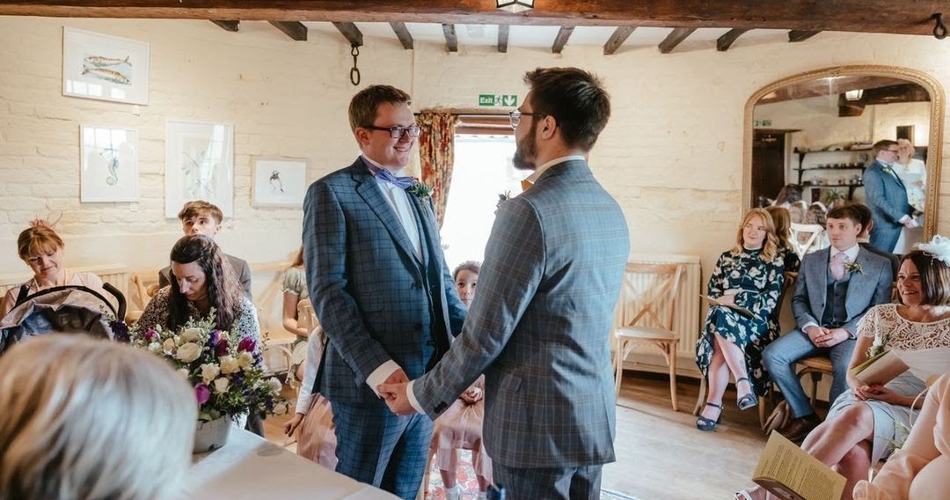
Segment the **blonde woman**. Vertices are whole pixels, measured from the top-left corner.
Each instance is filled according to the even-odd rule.
[[[709,390],[705,405],[696,423],[697,429],[711,432],[721,420],[722,399],[731,375],[735,378],[738,396],[737,405],[742,411],[758,405],[757,395],[764,390],[765,374],[761,364],[761,350],[774,338],[774,332],[769,327],[769,320],[778,302],[784,280],[784,254],[779,251],[773,219],[765,209],[755,208],[746,214],[737,232],[736,246],[721,255],[711,276],[707,288],[707,295],[715,299],[720,306],[712,306],[707,314],[704,328],[697,343],[697,364],[706,379]],[[745,316],[729,306],[740,306],[752,312],[752,317]]]
[[[64,254],[65,243],[46,221],[37,219],[30,223],[30,227],[20,233],[17,240],[18,255],[34,273],[33,278],[25,283],[9,289],[0,304],[0,319],[13,309],[23,284],[27,286],[30,294],[50,287],[68,285],[82,285],[101,292],[102,282],[98,276],[92,273],[72,273],[66,268]]]
[[[59,498],[82,500],[114,499],[147,500],[178,497],[190,466],[197,411],[193,390],[159,358],[143,350],[79,335],[46,335],[16,345],[0,359],[0,461],[0,500],[41,500]]]

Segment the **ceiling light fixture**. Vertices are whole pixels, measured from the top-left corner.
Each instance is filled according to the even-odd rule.
[[[503,10],[517,14],[534,8],[534,0],[496,0],[497,9]]]
[[[857,101],[862,99],[863,95],[863,89],[857,89],[855,90],[850,90],[845,92],[845,97],[847,101]]]

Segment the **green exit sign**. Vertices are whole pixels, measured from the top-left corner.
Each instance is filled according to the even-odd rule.
[[[479,94],[478,99],[478,105],[481,107],[517,107],[517,94]]]

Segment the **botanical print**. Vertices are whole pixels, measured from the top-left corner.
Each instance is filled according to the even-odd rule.
[[[182,205],[186,202],[196,200],[203,200],[217,205],[227,218],[233,216],[233,126],[229,124],[176,121],[171,120],[166,123],[166,169],[165,214],[167,218],[175,218]]]

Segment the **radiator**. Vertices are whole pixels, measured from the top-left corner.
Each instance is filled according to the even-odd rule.
[[[700,256],[684,255],[664,255],[632,254],[629,261],[641,263],[679,263],[685,266],[678,289],[672,327],[680,339],[677,349],[677,374],[686,376],[701,377],[695,362],[695,346],[701,326],[701,299],[699,295],[703,290]],[[624,361],[624,368],[651,372],[668,373],[668,367],[658,348],[647,344],[637,346]],[[624,286],[633,285],[640,289],[650,286],[655,277],[646,274],[638,275],[626,276]],[[623,322],[624,304],[619,303],[615,318],[615,325],[619,326]],[[666,303],[657,312],[660,317],[664,317],[669,311],[670,304]],[[656,326],[652,321],[643,321],[645,325]]]

